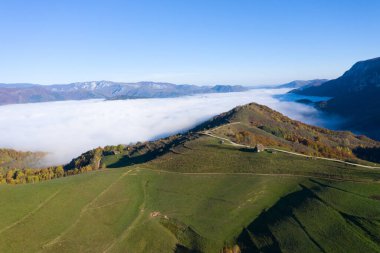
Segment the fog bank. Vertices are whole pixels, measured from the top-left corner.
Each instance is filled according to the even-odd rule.
[[[324,125],[317,112],[313,107],[307,105],[277,100],[274,96],[289,91],[286,89],[257,89],[246,92],[215,94],[207,94],[175,98],[108,101],[98,100],[51,102],[43,103],[0,106],[0,147],[22,150],[49,152],[49,164],[67,163],[73,158],[88,150],[99,146],[123,144],[150,140],[188,129],[213,116],[231,109],[236,106],[254,102],[266,105],[294,119],[317,125]]]

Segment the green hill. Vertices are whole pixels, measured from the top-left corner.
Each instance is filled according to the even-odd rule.
[[[375,169],[270,150],[257,153],[253,149],[221,140],[225,137],[240,143],[249,143],[253,145],[267,141],[265,147],[272,145],[283,149],[316,152],[314,148],[287,139],[265,130],[260,126],[281,127],[289,126],[289,131],[298,135],[313,128],[313,135],[331,147],[340,143],[334,132],[293,122],[264,107],[252,104],[231,111],[213,119],[187,133],[148,143],[143,143],[132,146],[106,147],[85,153],[64,168],[68,171],[77,166],[88,166],[98,170],[79,175],[65,177],[33,184],[11,185],[0,185],[0,252],[216,252],[380,252],[380,171]],[[350,141],[352,149],[356,144],[374,146],[379,145],[372,140],[347,133],[342,133]],[[242,131],[250,132],[252,136],[248,138],[239,137]],[[279,124],[273,124],[271,117]]]
[[[107,146],[101,152],[99,149],[90,151],[73,160],[66,168],[70,169],[97,164],[95,167],[96,170],[101,164],[93,161],[104,157],[103,161],[110,167],[117,167],[142,163],[156,158],[168,153],[172,153],[174,149],[186,146],[187,142],[198,138],[206,132],[231,140],[236,143],[254,147],[258,144],[262,144],[266,147],[278,148],[307,155],[338,159],[361,164],[376,165],[373,163],[379,161],[376,151],[380,146],[380,142],[375,141],[361,135],[356,135],[347,131],[334,131],[305,124],[291,119],[267,107],[254,103],[243,106],[237,107],[212,119],[207,121],[186,133],[172,136],[152,142],[139,143],[135,145],[123,146]],[[98,157],[94,156],[98,153]]]

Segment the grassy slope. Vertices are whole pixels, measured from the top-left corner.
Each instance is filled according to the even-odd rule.
[[[367,148],[374,147],[379,147],[380,143],[363,136],[359,136],[347,131],[334,131],[305,124],[301,122],[293,120],[265,106],[254,103],[238,107],[226,113],[217,116],[211,120],[201,125],[204,128],[222,123],[231,122],[238,122],[241,124],[233,125],[219,129],[218,133],[231,137],[235,142],[253,145],[260,143],[266,146],[272,146],[281,147],[301,153],[319,156],[349,160],[362,163],[361,155],[356,152],[356,148],[361,147]],[[245,132],[245,137],[237,139],[236,134]]]
[[[178,146],[171,152],[148,163],[64,178],[41,183],[15,186],[5,185],[0,186],[0,252],[173,252],[179,243],[184,247],[205,252],[219,252],[225,243],[232,245],[237,242],[248,252],[265,251],[276,249],[286,252],[358,252],[358,247],[365,252],[380,252],[380,197],[380,173],[372,170],[367,170],[326,161],[311,160],[284,154],[254,153],[223,144],[212,138],[203,137]],[[119,162],[118,156],[107,156],[105,162],[109,165]],[[161,212],[157,217],[151,217],[152,212]],[[253,174],[237,174],[241,172]]]
[[[217,139],[210,137],[202,137],[175,148],[174,152],[170,152],[146,164],[145,167],[162,170],[182,172],[197,172],[202,173],[206,172],[245,173],[282,174],[321,177],[335,179],[341,179],[362,181],[367,180],[371,181],[376,180],[380,180],[380,174],[375,170],[370,170],[344,164],[321,160],[314,160],[298,156],[289,155],[282,153],[269,153],[267,152],[255,153],[251,150],[239,148],[226,144],[221,145]],[[108,157],[105,161],[112,164],[112,157]]]
[[[0,252],[102,252],[108,249],[111,252],[123,252],[126,248],[133,252],[171,252],[175,247],[177,240],[160,222],[160,218],[150,218],[150,212],[159,211],[173,219],[192,226],[198,235],[206,238],[204,244],[198,247],[206,250],[222,248],[224,242],[240,232],[243,226],[249,222],[253,215],[257,215],[262,208],[271,206],[279,196],[287,192],[296,186],[299,179],[278,177],[274,180],[263,176],[252,177],[225,175],[212,176],[208,175],[186,175],[174,173],[163,173],[146,170],[135,171],[125,174],[129,169],[121,169],[60,179],[33,185],[31,184],[18,187],[2,186],[0,196],[2,200],[15,196],[23,195],[22,209],[7,210],[8,205],[2,204],[0,208],[3,217],[12,212],[13,216],[2,220],[2,230],[0,240]],[[267,187],[277,187],[275,191],[266,191]],[[258,204],[258,208],[253,214],[251,208]],[[44,197],[34,193],[42,191]],[[73,194],[78,191],[82,194]]]
[[[374,162],[378,162],[377,153],[380,143],[363,136],[357,136],[349,132],[339,132],[312,126],[291,119],[265,106],[253,103],[243,106],[237,107],[225,113],[219,115],[203,123],[186,133],[182,134],[178,134],[154,141],[125,146],[124,145],[112,146],[108,146],[89,151],[74,159],[64,168],[69,169],[79,168],[89,166],[94,167],[91,169],[98,169],[103,163],[93,162],[102,159],[109,167],[116,168],[136,164],[144,163],[155,159],[170,152],[180,152],[175,150],[199,137],[202,132],[210,132],[229,139],[237,143],[248,145],[253,147],[258,144],[262,144],[266,147],[272,147],[314,156],[333,158],[366,165],[375,166],[380,166]],[[111,154],[118,154],[113,156],[108,156]]]

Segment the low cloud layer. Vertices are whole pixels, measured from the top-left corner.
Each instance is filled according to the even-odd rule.
[[[109,101],[94,100],[55,102],[31,104],[9,105],[0,107],[0,147],[13,148],[18,150],[41,151],[49,152],[49,164],[67,163],[74,157],[90,149],[100,146],[133,143],[133,142],[150,140],[188,129],[213,116],[229,110],[238,105],[254,102],[267,105],[273,109],[277,110],[294,119],[312,124],[323,125],[318,116],[318,112],[313,108],[309,106],[292,102],[286,102],[275,99],[274,95],[283,93],[288,90],[257,89],[246,92],[219,94],[210,94],[176,98]]]

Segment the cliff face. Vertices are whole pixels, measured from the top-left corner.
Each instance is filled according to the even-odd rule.
[[[359,62],[355,64],[339,78],[327,82],[317,87],[313,87],[302,89],[297,89],[290,92],[305,95],[333,97],[330,100],[317,104],[318,108],[330,113],[340,115],[347,119],[345,124],[341,127],[362,133],[376,139],[380,139],[380,58],[373,59]]]
[[[319,86],[309,87],[302,89],[297,89],[292,91],[292,93],[300,94],[304,95],[323,96],[327,96],[334,97],[343,96],[351,93],[380,91],[380,57],[369,60],[363,61],[358,62],[355,64],[339,78],[325,82]]]

